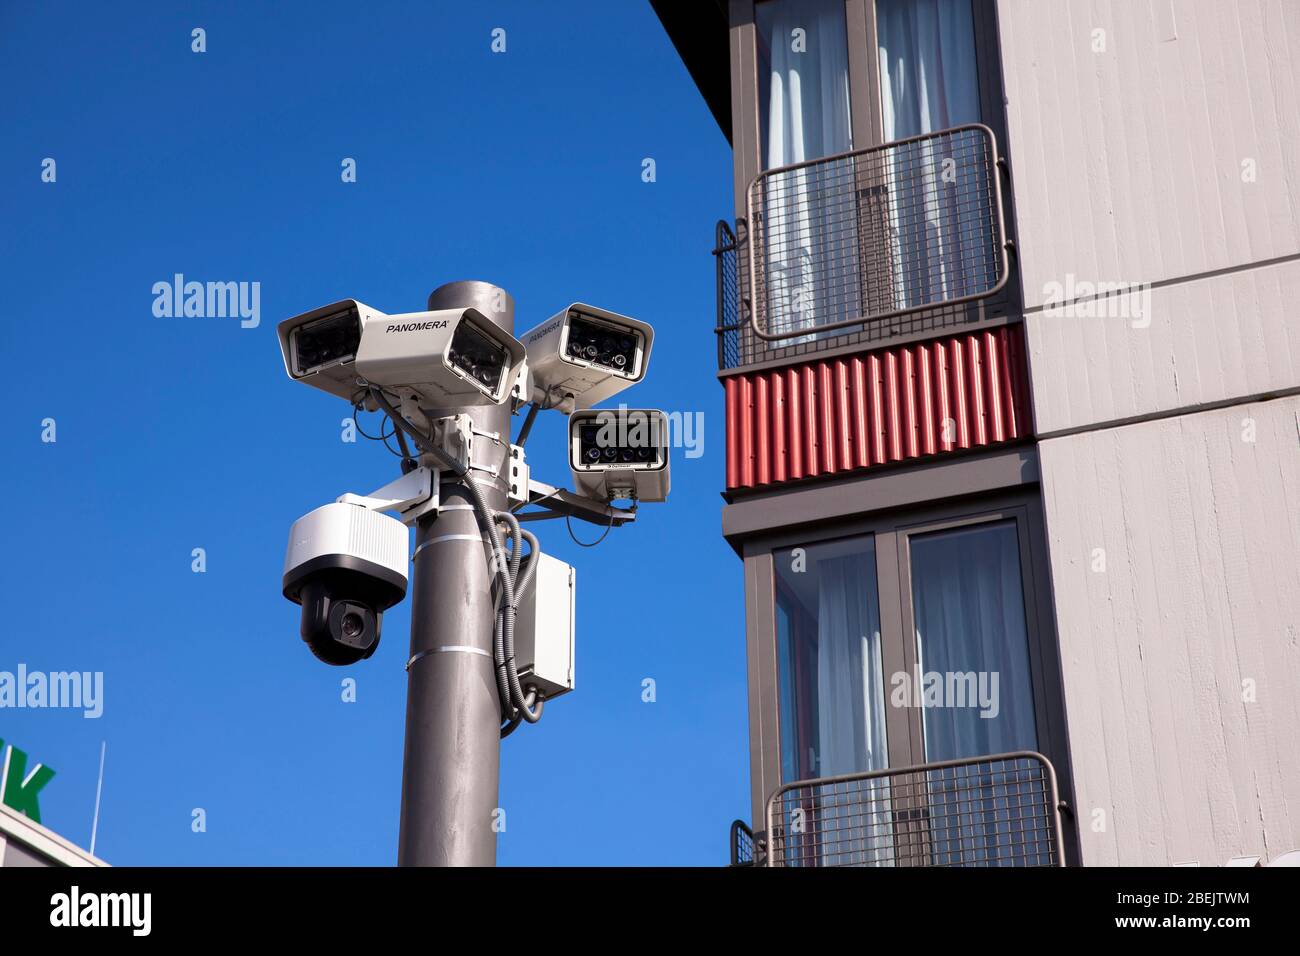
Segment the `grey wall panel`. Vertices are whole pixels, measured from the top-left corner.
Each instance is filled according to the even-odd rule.
[[[1296,260],[1152,288],[1142,298],[1141,317],[1117,310],[1113,316],[1039,311],[1025,318],[1036,428],[1039,435],[1229,401],[1236,398],[1277,393],[1300,387],[1300,321],[1295,310],[1300,298],[1300,261]]]
[[[1300,387],[1300,338],[1292,307],[1300,290],[1300,3],[1287,0],[998,0],[1011,164],[1036,421],[1040,435]],[[1150,286],[1151,328],[1136,327],[1122,311],[1111,319],[1045,313],[1057,292],[1099,283]]]
[[[1300,4],[1290,0],[999,0],[999,21],[1007,98],[1008,124],[1027,307],[1042,304],[1045,285],[1071,274],[1091,280],[1155,282],[1298,253],[1300,244],[1300,40]],[[1255,160],[1256,181],[1242,182],[1242,162]],[[1094,52],[1094,31],[1104,31],[1104,51]]]
[[[1271,858],[1300,846],[1300,749],[1294,745],[1300,722],[1300,398],[1293,397],[1045,440],[1039,450],[1083,860],[1086,864],[1161,865],[1194,860],[1216,866],[1239,854]]]

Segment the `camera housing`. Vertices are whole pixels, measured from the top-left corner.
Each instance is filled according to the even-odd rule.
[[[574,411],[569,418],[570,466],[576,490],[586,496],[608,501],[623,498],[654,502],[666,500],[670,487],[667,416],[660,410],[619,408],[602,410],[591,409]]]
[[[290,377],[356,403],[365,396],[365,381],[385,388],[400,396],[413,397],[421,407],[496,405],[508,400],[525,358],[524,346],[473,307],[389,315],[350,298],[280,322],[278,332],[285,368]]]
[[[526,354],[523,345],[474,308],[458,308],[387,316],[365,325],[356,360],[356,369],[367,381],[416,398],[421,407],[454,407],[503,404],[510,395]]]
[[[648,366],[654,334],[651,326],[638,320],[581,303],[574,303],[523,335],[531,381],[530,400],[567,413],[591,407],[643,379]]]
[[[354,299],[345,299],[284,320],[276,326],[286,372],[292,378],[350,401],[365,390],[359,385],[355,362],[365,327],[373,320],[387,318],[383,313]]]
[[[349,665],[372,656],[380,639],[383,612],[405,598],[409,547],[408,531],[402,521],[357,505],[337,502],[323,506],[298,519],[291,528],[282,581],[283,596],[302,606],[301,637],[317,658],[331,665]]]

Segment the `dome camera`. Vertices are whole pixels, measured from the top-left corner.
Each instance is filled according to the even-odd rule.
[[[332,503],[301,517],[291,528],[282,584],[284,597],[302,606],[301,637],[317,658],[330,665],[349,665],[371,657],[378,645],[383,612],[403,600],[406,591],[409,544],[406,526],[395,518],[349,503]]]

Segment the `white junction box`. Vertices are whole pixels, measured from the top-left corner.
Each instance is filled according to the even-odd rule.
[[[520,601],[517,613],[514,642],[516,665],[522,684],[534,683],[549,700],[574,688],[575,631],[575,571],[573,567],[543,552],[537,558],[538,564],[532,585]]]

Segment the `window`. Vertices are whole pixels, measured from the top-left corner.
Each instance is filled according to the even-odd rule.
[[[780,551],[775,555],[777,640],[779,665],[782,782],[881,769],[887,766],[880,617],[876,578],[874,540],[869,536]]]
[[[1021,503],[965,514],[955,511],[880,519],[845,537],[782,542],[771,549],[773,591],[772,628],[781,783],[1024,750],[1053,750],[1047,678],[1055,652],[1054,642],[1041,640],[1052,628],[1039,617],[1029,545],[1037,512]]]
[[[844,152],[852,148],[847,33],[844,0],[767,0],[755,6],[755,22],[758,40],[759,116],[762,168],[769,169]]]
[[[876,0],[875,11],[883,141],[889,142],[981,121],[980,91],[971,0]]]
[[[943,681],[943,705],[923,708],[925,760],[939,761],[1038,748],[1025,616],[1019,541],[1014,521],[985,523],[910,537],[912,614],[918,673],[924,682],[930,674]]]
[[[772,821],[784,866],[1022,865],[1054,862],[1048,819],[1055,806],[1041,801],[1036,761],[1030,758],[941,766],[933,764],[1026,751],[1041,751],[1064,772],[1063,720],[1054,634],[1046,602],[1038,598],[1044,549],[1040,514],[1034,498],[1019,493],[984,499],[982,506],[955,505],[852,522],[834,537],[785,536],[767,542],[771,573],[770,631],[751,633],[751,639],[772,641],[754,692],[771,694],[777,717],[759,739],[770,741],[756,778],[767,795],[782,788]],[[886,770],[890,774],[847,781],[829,779]]]
[[[748,303],[760,334],[778,336],[756,347],[763,353],[858,335],[868,340],[906,332],[869,321],[925,312],[928,324],[985,321],[978,303],[1003,289],[1008,269],[995,143],[977,123],[1002,128],[992,0],[760,0],[737,7],[735,23],[753,49],[736,73],[736,104],[748,127],[737,138],[736,178],[747,187],[736,217],[746,219]]]
[[[990,203],[988,172],[971,151],[972,138],[931,138],[893,148],[885,165],[888,199],[887,232],[893,240],[892,287],[896,307],[909,308],[973,294],[996,285],[1000,263],[989,243],[987,213]],[[894,142],[981,121],[980,90],[972,0],[876,0],[875,16],[883,141]]]
[[[852,148],[847,27],[844,0],[766,0],[754,8],[758,51],[759,118],[762,168],[770,170],[844,153]],[[855,210],[829,186],[824,168],[814,166],[773,174],[766,182],[761,214],[768,227],[763,238],[766,315],[773,316],[780,331],[795,331],[843,320],[858,312]],[[800,335],[791,344],[812,340]]]

